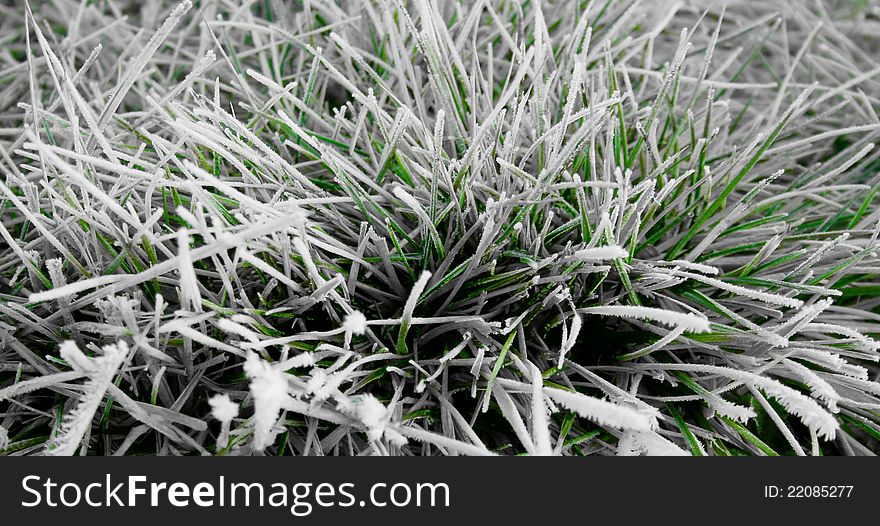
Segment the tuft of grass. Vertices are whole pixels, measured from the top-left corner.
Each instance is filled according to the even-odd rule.
[[[880,132],[879,6],[872,2],[715,2],[350,0],[295,3],[218,1],[112,3],[57,0],[0,5],[0,454],[181,455],[588,455],[866,455],[880,453],[880,257],[880,151],[873,146]]]

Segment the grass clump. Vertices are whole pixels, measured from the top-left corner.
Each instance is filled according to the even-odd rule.
[[[87,2],[58,0],[0,7],[0,156],[2,216],[0,223],[0,444],[3,454],[205,454],[350,455],[519,454],[868,455],[880,451],[878,269],[878,81],[876,4],[766,2],[491,1],[481,2],[315,1]]]

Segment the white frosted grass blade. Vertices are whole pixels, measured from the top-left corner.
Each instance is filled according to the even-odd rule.
[[[162,333],[176,332],[183,336],[208,347],[242,357],[246,356],[246,352],[238,348],[215,339],[199,330],[193,328],[180,322],[178,319],[160,326],[159,332]]]
[[[398,349],[401,349],[405,344],[405,339],[412,322],[412,316],[419,299],[426,288],[431,276],[431,272],[427,271],[423,271],[419,278],[413,286],[407,299],[404,305],[402,314],[400,320],[400,329],[398,339]]]
[[[799,347],[792,349],[792,356],[802,359],[837,373],[861,380],[868,380],[869,376],[867,368],[850,363],[838,354],[812,349]]]
[[[487,449],[463,442],[441,435],[410,426],[400,426],[396,429],[403,437],[435,445],[453,453],[470,456],[493,456],[496,455]]]
[[[711,331],[708,319],[689,313],[684,313],[651,307],[614,305],[612,306],[591,307],[578,309],[578,313],[629,318],[642,319],[658,322],[671,327],[683,327],[686,331],[699,333]]]
[[[571,255],[575,259],[583,261],[601,261],[621,258],[625,258],[629,256],[628,252],[619,246],[615,245],[589,248],[578,250]]]
[[[717,279],[702,275],[679,271],[674,274],[692,279],[711,286],[745,297],[758,300],[769,304],[795,308],[803,306],[803,301],[771,293],[762,292],[742,286],[728,283]]]
[[[249,329],[243,325],[231,320],[227,318],[222,318],[217,320],[216,324],[218,328],[229,334],[238,336],[252,343],[260,342],[261,338],[261,335]]]
[[[497,383],[492,385],[492,392],[504,418],[510,423],[515,434],[526,451],[530,455],[534,455],[536,448],[519,411],[516,407],[513,400],[506,390]]]
[[[703,393],[703,398],[707,403],[711,409],[733,420],[741,423],[745,423],[749,420],[756,417],[757,413],[751,408],[736,404],[720,397],[711,392]]]
[[[28,295],[28,301],[32,303],[36,303],[71,297],[81,292],[92,289],[99,288],[103,286],[119,283],[128,277],[124,275],[106,275],[77,281],[63,286]]]
[[[293,238],[293,244],[297,251],[303,259],[309,275],[315,283],[317,287],[323,286],[326,282],[326,280],[319,271],[313,259],[311,251],[304,241],[299,237]]]
[[[69,366],[75,371],[86,374],[94,372],[95,368],[93,361],[86,356],[79,348],[75,342],[69,340],[62,343],[59,347],[59,353]]]
[[[553,449],[551,444],[551,440],[547,407],[545,403],[543,389],[543,379],[540,370],[532,364],[532,409],[531,416],[532,434],[534,438],[535,455],[540,456],[549,456],[553,455]]]
[[[93,358],[86,357],[76,345],[65,345],[60,350],[63,359],[87,366],[88,381],[83,385],[83,394],[73,410],[64,416],[58,433],[49,440],[45,453],[52,456],[70,456],[74,455],[92,424],[92,420],[117,372],[127,358],[129,349],[125,342],[121,341],[114,345],[108,345],[103,348],[103,355]]]
[[[563,340],[561,343],[557,365],[560,368],[562,368],[567,354],[574,346],[580,333],[582,325],[582,319],[580,314],[575,313],[568,328],[563,327]]]
[[[300,367],[313,367],[315,364],[315,358],[313,354],[308,352],[303,352],[280,363],[278,367],[283,370]]]
[[[653,427],[650,419],[642,413],[630,407],[610,402],[581,394],[550,387],[544,387],[544,392],[550,399],[583,417],[595,422],[600,425],[624,430],[643,431],[650,431]]]
[[[711,275],[716,275],[720,273],[718,267],[684,260],[677,259],[677,260],[667,261],[669,262],[661,261],[656,262],[659,264],[665,264],[677,266]]]
[[[180,275],[180,292],[183,304],[192,312],[202,312],[201,296],[191,254],[190,245],[190,237],[187,229],[180,229],[177,234],[178,248],[178,256],[180,264],[178,271]]]
[[[795,361],[786,358],[781,362],[804,381],[803,382],[809,386],[813,398],[820,400],[827,406],[829,411],[836,413],[838,410],[837,405],[840,401],[840,396],[831,385],[817,373],[808,367]]]
[[[4,401],[16,396],[29,393],[44,388],[66,383],[83,377],[86,373],[79,371],[66,371],[37,377],[12,384],[0,390],[0,401]]]
[[[268,447],[274,440],[276,433],[275,426],[281,412],[290,396],[288,390],[288,384],[283,372],[259,358],[254,353],[248,353],[245,363],[244,368],[250,382],[250,391],[254,401],[254,433],[251,445],[255,451],[261,451]]]

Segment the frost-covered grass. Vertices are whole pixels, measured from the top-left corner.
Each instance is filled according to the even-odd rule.
[[[571,1],[207,0],[196,2],[102,0],[19,1],[0,5],[0,449],[4,454],[319,455],[553,454],[864,455],[880,452],[880,342],[880,211],[878,205],[880,112],[880,10],[876,1]]]

